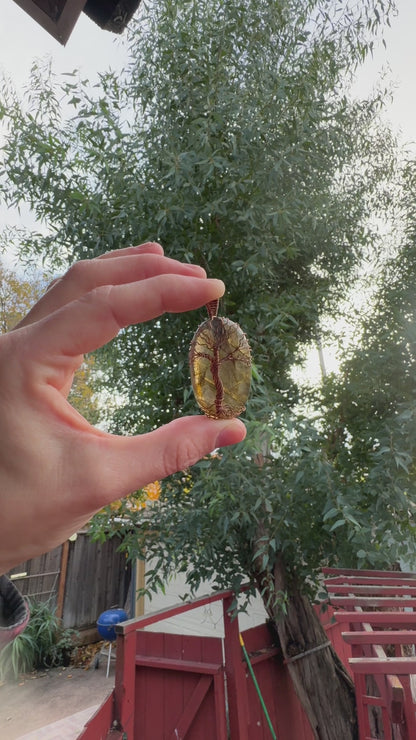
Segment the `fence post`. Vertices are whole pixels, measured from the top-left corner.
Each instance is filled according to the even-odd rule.
[[[231,740],[249,740],[249,725],[248,702],[246,671],[242,658],[242,651],[239,639],[239,629],[238,614],[233,620],[229,614],[233,600],[233,596],[223,599],[223,611],[225,639],[224,640],[225,670],[227,682],[227,691]]]
[[[134,737],[135,701],[135,685],[136,663],[135,659],[136,651],[136,630],[124,632],[121,626],[117,626],[116,631],[117,635],[116,656],[115,699],[115,720],[117,721],[118,729],[126,734],[129,739]]]
[[[70,540],[66,539],[62,546],[60,569],[57,600],[57,607],[56,611],[57,617],[61,619],[63,615],[63,611],[65,592],[66,581],[68,561],[69,551],[69,541]]]

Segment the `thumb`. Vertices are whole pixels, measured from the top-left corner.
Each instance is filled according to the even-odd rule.
[[[175,472],[186,469],[217,448],[234,444],[244,440],[246,433],[245,425],[238,419],[216,420],[201,415],[179,418],[152,432],[137,437],[123,437],[108,435],[101,439],[100,445],[104,442],[105,449],[99,452],[104,463],[101,469],[104,480],[100,483],[102,496],[109,502],[134,491],[153,481],[162,479]]]

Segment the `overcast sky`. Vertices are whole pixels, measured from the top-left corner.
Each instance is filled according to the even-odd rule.
[[[386,49],[380,42],[377,46],[373,59],[368,58],[358,76],[356,89],[363,96],[367,94],[375,84],[384,68],[388,73],[387,77],[394,86],[394,99],[387,112],[387,116],[396,130],[403,132],[404,140],[416,147],[416,84],[415,80],[416,54],[415,36],[416,32],[416,0],[396,0],[398,15],[391,20],[391,28],[386,28],[385,33]]]
[[[125,55],[120,37],[102,30],[82,13],[66,47],[62,46],[37,24],[12,0],[0,0],[2,7],[0,19],[0,69],[10,76],[19,88],[27,80],[32,61],[37,58],[52,57],[54,71],[58,73],[71,71],[78,67],[90,80],[100,71],[104,71],[110,67],[116,69],[122,65]],[[402,132],[403,142],[412,143],[416,151],[416,105],[415,86],[416,46],[414,40],[416,32],[416,0],[397,0],[398,14],[391,22],[391,28],[385,29],[386,50],[380,42],[372,59],[368,59],[358,77],[355,89],[359,95],[366,96],[375,85],[383,69],[388,72],[388,78],[394,86],[394,98],[386,114],[396,130]],[[0,214],[0,228],[5,217],[4,209]]]
[[[2,5],[0,20],[0,67],[14,79],[17,84],[22,84],[27,78],[32,61],[36,58],[53,57],[55,72],[67,72],[79,67],[91,77],[98,71],[105,71],[109,66],[116,68],[121,64],[123,55],[119,36],[102,30],[82,12],[65,48],[44,30],[12,0],[0,0]]]
[[[124,56],[119,36],[100,30],[83,12],[67,44],[64,48],[38,25],[12,0],[1,0],[2,6],[0,21],[0,68],[11,75],[17,84],[22,84],[27,78],[31,63],[36,58],[48,56],[53,58],[55,72],[70,71],[78,66],[90,77],[110,66],[117,69],[122,63]],[[397,0],[398,16],[391,21],[391,28],[385,31],[387,50],[380,43],[372,60],[368,59],[360,75],[357,90],[364,95],[373,87],[382,68],[390,69],[389,77],[395,86],[394,101],[389,111],[389,117],[396,129],[401,129],[406,140],[416,142],[416,104],[415,87],[416,47],[415,43],[416,25],[416,0]]]

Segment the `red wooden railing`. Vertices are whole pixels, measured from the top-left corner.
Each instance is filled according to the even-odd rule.
[[[326,584],[336,623],[345,627],[340,636],[352,651],[348,663],[353,674],[356,693],[360,740],[377,740],[380,736],[387,740],[416,740],[416,718],[412,676],[416,674],[416,574],[391,571],[359,571],[325,568]]]

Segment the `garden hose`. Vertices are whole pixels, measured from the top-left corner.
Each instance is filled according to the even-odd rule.
[[[246,662],[254,684],[256,690],[266,719],[270,730],[271,735],[273,740],[277,740],[277,736],[275,732],[262,695],[250,661],[248,653],[246,649],[242,635],[239,632],[239,638],[240,642]]]

